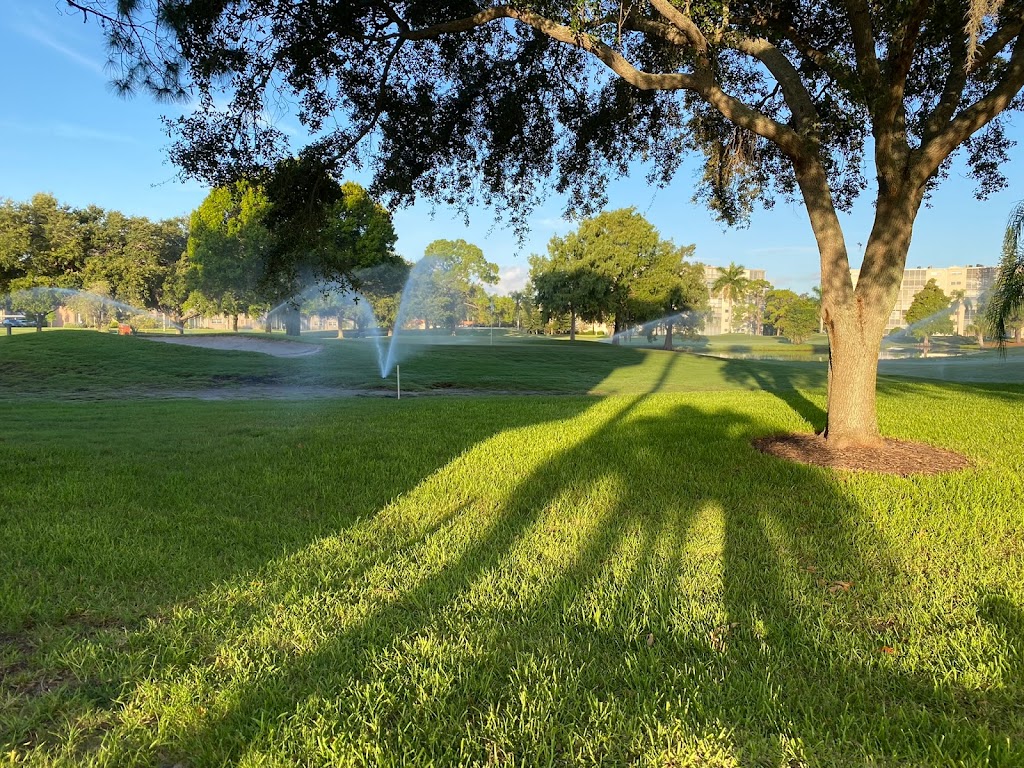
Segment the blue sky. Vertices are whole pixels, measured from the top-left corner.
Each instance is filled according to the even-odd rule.
[[[157,104],[144,94],[127,100],[112,93],[99,26],[65,10],[63,0],[7,0],[0,21],[0,70],[5,74],[0,110],[0,197],[23,201],[36,192],[48,192],[71,206],[95,205],[159,219],[188,213],[200,203],[208,190],[196,182],[180,183],[164,152],[168,141],[159,118],[177,107]],[[693,165],[686,165],[669,188],[655,191],[646,184],[642,174],[613,183],[609,191],[609,208],[635,206],[667,237],[679,244],[696,243],[696,259],[711,264],[739,263],[751,268],[764,268],[775,285],[803,291],[818,283],[818,256],[803,208],[780,203],[771,211],[757,213],[746,230],[724,230],[704,209],[692,203]],[[1024,198],[1024,144],[1011,150],[1011,187],[983,203],[973,199],[973,184],[958,165],[918,217],[907,266],[942,266],[996,262],[1006,217],[1013,203]],[[517,288],[526,277],[528,254],[543,251],[549,238],[573,227],[561,218],[562,200],[554,197],[532,214],[530,235],[523,244],[486,209],[472,209],[468,228],[457,213],[425,202],[394,212],[400,254],[416,261],[433,239],[462,237],[482,247],[488,259],[500,264],[503,289]],[[853,266],[858,266],[860,249],[870,229],[872,210],[870,191],[843,221]],[[1024,117],[1017,116],[1010,136],[1024,140]]]

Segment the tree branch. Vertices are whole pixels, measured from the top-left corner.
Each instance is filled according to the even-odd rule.
[[[447,22],[423,29],[409,31],[401,35],[403,39],[414,40],[434,39],[443,35],[469,31],[500,19],[513,19],[534,28],[552,39],[591,53],[625,81],[642,90],[686,90],[697,93],[728,119],[740,126],[777,144],[790,157],[807,157],[808,144],[795,130],[776,121],[725,92],[714,79],[710,69],[700,69],[694,74],[672,73],[649,73],[637,69],[619,53],[604,43],[588,35],[579,33],[533,12],[507,6],[495,6],[468,17]],[[630,21],[639,32],[644,23],[640,18]],[[669,34],[661,24],[661,35]],[[680,30],[688,42],[692,39]]]
[[[790,24],[773,24],[774,29],[793,45],[799,53],[815,64],[827,75],[836,81],[849,81],[855,78],[855,72],[841,62],[831,59],[828,54],[814,47],[797,28]]]
[[[399,38],[388,55],[383,70],[372,117],[355,136],[336,152],[337,158],[342,158],[356,147],[376,126],[383,112],[383,106],[384,96],[391,68],[400,49],[405,42],[404,38]]]
[[[400,34],[402,39],[414,41],[434,39],[443,35],[470,31],[499,19],[508,18],[524,23],[554,40],[580,49],[592,54],[625,81],[642,90],[700,90],[700,79],[693,74],[675,73],[651,73],[639,70],[619,53],[601,41],[585,33],[578,33],[567,27],[530,11],[507,6],[496,6],[464,18],[417,30],[410,30]]]
[[[917,151],[913,168],[921,184],[934,174],[942,163],[958,146],[1000,114],[1024,88],[1024,36],[1018,35],[1011,57],[1001,81],[986,95],[962,111],[928,142],[923,142]]]
[[[911,13],[904,28],[904,33],[899,47],[892,51],[886,62],[889,82],[897,87],[897,91],[894,95],[902,102],[907,77],[912,65],[914,52],[925,20],[931,5],[931,0],[918,0]]]
[[[709,45],[707,39],[690,17],[679,10],[667,0],[650,0],[652,7],[673,26],[683,33],[700,60],[710,66]]]
[[[1024,19],[1018,16],[1009,19],[997,29],[993,33],[986,41],[978,46],[976,53],[967,71],[972,74],[976,72],[986,65],[1018,35],[1024,28]]]
[[[805,137],[810,138],[817,118],[817,111],[795,67],[779,50],[766,39],[739,38],[726,44],[729,48],[748,55],[760,61],[769,71],[782,89],[785,100],[791,111],[799,131]]]
[[[871,22],[871,13],[867,0],[845,0],[851,27],[858,70],[863,78],[864,84],[869,91],[878,87],[881,77],[880,68],[876,53],[876,44]]]

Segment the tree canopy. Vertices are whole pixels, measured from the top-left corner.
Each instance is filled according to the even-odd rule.
[[[776,289],[766,292],[764,315],[766,320],[775,328],[778,333],[796,344],[802,343],[818,329],[818,305],[811,297],[799,295],[790,290]]]
[[[498,266],[485,259],[483,252],[479,247],[462,239],[452,240],[441,239],[432,242],[426,247],[423,261],[413,269],[408,289],[410,293],[408,313],[424,320],[428,327],[441,327],[453,332],[462,322],[475,316],[487,298],[481,287],[485,284],[493,285],[498,282]]]
[[[292,103],[312,140],[298,155],[338,177],[350,166],[371,164],[374,191],[397,205],[422,195],[447,203],[493,202],[508,206],[519,218],[549,187],[567,194],[569,208],[584,214],[604,206],[607,180],[645,159],[652,182],[665,183],[678,171],[686,148],[697,149],[705,159],[696,195],[728,222],[743,221],[756,200],[769,204],[778,196],[802,199],[821,255],[822,315],[831,346],[827,436],[835,446],[878,443],[875,401],[878,345],[896,299],[918,209],[961,148],[982,197],[1005,184],[1006,111],[1018,109],[1024,80],[1024,4],[1019,0],[917,0],[897,4],[847,0],[712,3],[675,0],[550,0],[496,4],[448,0],[383,0],[361,3],[294,3],[283,0],[67,0],[68,4],[105,23],[113,52],[123,64],[117,84],[124,89],[145,88],[164,98],[194,94],[200,109],[172,124],[177,140],[170,154],[183,171],[219,185],[240,175],[259,175],[295,153],[284,133],[266,120],[270,104]],[[875,187],[875,218],[855,287],[839,215],[870,183]]]
[[[548,318],[561,314],[570,315],[570,337],[574,338],[576,317],[591,321],[613,318],[615,335],[629,326],[664,318],[669,328],[679,321],[679,314],[707,307],[707,291],[703,279],[703,267],[688,262],[696,248],[692,245],[680,247],[662,238],[650,222],[633,208],[603,212],[583,220],[575,231],[550,239],[547,257],[531,256],[531,279],[537,301]]]
[[[1005,231],[999,273],[990,299],[985,310],[985,323],[990,328],[1000,349],[1004,348],[1008,328],[1015,326],[1019,328],[1024,311],[1024,247],[1021,242],[1021,232],[1024,227],[1024,203],[1019,203],[1011,212]]]
[[[914,297],[905,317],[910,333],[919,338],[927,338],[934,334],[952,333],[953,329],[953,322],[950,315],[951,299],[939,288],[934,279],[929,279],[926,284]]]
[[[146,218],[103,209],[93,205],[79,209],[63,204],[49,194],[36,194],[28,202],[0,201],[0,301],[7,294],[13,294],[18,308],[37,316],[46,314],[68,300],[62,291],[95,289],[107,305],[104,312],[94,311],[97,299],[82,299],[78,304],[91,307],[82,313],[104,323],[110,312],[110,303],[117,302],[139,309],[170,311],[170,279],[180,271],[187,238],[187,223],[179,218],[155,222]]]

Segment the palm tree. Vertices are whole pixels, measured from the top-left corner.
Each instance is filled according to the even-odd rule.
[[[958,336],[963,336],[966,330],[965,328],[966,312],[970,302],[966,297],[966,291],[962,289],[951,291],[950,297],[952,301],[956,306],[956,324],[955,331]]]
[[[820,285],[817,285],[811,288],[811,300],[817,305],[819,317],[819,334],[824,332],[824,321],[821,313],[822,301],[822,289]]]
[[[1004,349],[1007,327],[1017,315],[1024,313],[1024,249],[1021,242],[1021,234],[1024,227],[1024,203],[1018,203],[1010,214],[1005,234],[1000,268],[986,312],[986,320],[999,348]]]
[[[722,329],[726,332],[730,332],[732,323],[732,305],[734,300],[743,293],[748,283],[745,267],[730,262],[729,267],[719,269],[719,276],[712,285],[712,292],[721,294],[729,309],[729,327]],[[723,311],[723,321],[725,315]]]

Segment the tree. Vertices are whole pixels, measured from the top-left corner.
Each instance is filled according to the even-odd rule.
[[[563,237],[554,237],[548,242],[548,257],[533,255],[529,258],[530,268],[530,278],[537,304],[542,307],[545,321],[556,315],[569,314],[570,341],[575,341],[577,317],[590,321],[597,321],[611,309],[612,285],[606,276],[595,268],[591,255],[586,253],[584,243],[576,232]]]
[[[818,333],[824,333],[824,321],[821,314],[822,300],[822,290],[820,285],[812,286],[810,299],[815,303],[818,308],[819,315],[818,326]]]
[[[1019,203],[1012,211],[1008,221],[1005,233],[999,272],[985,312],[985,320],[1000,350],[1004,350],[1008,329],[1016,327],[1016,339],[1020,339],[1021,318],[1024,317],[1024,249],[1021,242],[1021,232],[1024,227],[1024,203]]]
[[[765,312],[765,299],[767,294],[773,287],[769,281],[762,279],[751,279],[746,282],[740,295],[741,303],[733,312],[733,316],[739,316],[746,332],[756,335],[762,335]]]
[[[477,292],[482,284],[494,285],[498,282],[498,266],[486,260],[480,248],[462,239],[454,240],[435,240],[426,247],[424,255],[426,261],[411,281],[410,312],[424,319],[427,327],[443,327],[453,334],[460,323],[473,315],[480,305],[481,299]]]
[[[765,298],[765,318],[776,330],[778,334],[787,338],[794,344],[803,343],[817,329],[819,320],[818,304],[810,297],[785,289],[776,289],[768,292]]]
[[[693,245],[677,247],[670,241],[660,241],[654,261],[638,280],[634,313],[647,323],[654,322],[665,327],[664,349],[669,350],[673,349],[673,328],[678,325],[688,329],[696,326],[696,315],[708,307],[708,291],[704,277],[704,265],[688,262],[696,249]]]
[[[64,288],[77,288],[83,283],[81,275],[87,256],[87,234],[85,225],[98,209],[80,211],[61,204],[49,194],[35,194],[30,202],[20,204],[6,199],[0,206],[0,290],[9,291],[16,280],[23,286],[58,286]]]
[[[916,337],[922,339],[927,349],[930,336],[934,334],[947,334],[953,332],[953,322],[950,315],[951,302],[949,297],[938,287],[934,279],[930,279],[926,284],[914,297],[905,317],[910,333]]]
[[[734,331],[735,325],[732,310],[733,304],[737,297],[741,296],[747,287],[748,281],[745,268],[730,261],[729,266],[720,270],[720,274],[713,283],[711,290],[715,293],[721,295],[729,312],[723,311],[723,318],[728,314],[730,324],[722,330],[728,333]]]
[[[298,335],[299,294],[313,286],[341,294],[360,287],[358,274],[381,264],[402,265],[402,259],[393,251],[397,236],[389,213],[360,186],[351,182],[340,184],[324,176],[315,181],[320,196],[315,205],[304,207],[296,192],[311,183],[304,164],[290,160],[279,164],[283,169],[268,188],[244,182],[214,189],[192,215],[188,251],[193,292],[190,302],[209,312],[219,312],[233,316],[233,329],[237,331],[237,317],[284,303],[286,333]]]
[[[237,331],[238,314],[247,314],[267,305],[266,293],[261,290],[261,279],[267,272],[271,249],[271,235],[265,221],[270,205],[262,189],[240,181],[236,186],[214,188],[191,216],[187,250],[189,269],[188,285],[191,289],[190,304],[201,309],[205,313],[221,313],[232,317],[232,330]]]
[[[613,343],[618,343],[621,333],[632,324],[651,319],[649,303],[638,292],[641,279],[653,266],[657,260],[662,241],[656,229],[632,207],[603,212],[583,220],[576,231],[567,238],[566,249],[577,254],[584,268],[601,279],[604,284],[604,295],[600,304],[602,311],[613,316]]]
[[[86,228],[86,257],[80,280],[86,284],[101,283],[108,286],[112,299],[136,308],[153,310],[158,308],[158,297],[163,294],[164,282],[185,253],[187,242],[187,228],[182,220],[171,220],[155,222],[143,217],[128,217],[119,212],[90,209],[91,216]]]
[[[304,150],[335,169],[372,158],[376,189],[400,204],[421,193],[443,201],[466,200],[482,189],[485,200],[502,200],[519,220],[547,187],[566,191],[574,211],[598,210],[607,177],[627,172],[635,157],[652,158],[651,181],[665,183],[681,165],[679,146],[699,149],[706,158],[698,197],[726,222],[742,221],[755,201],[801,197],[820,251],[823,293],[822,314],[830,345],[826,438],[832,447],[878,443],[875,397],[878,347],[898,292],[918,210],[929,191],[943,178],[953,153],[963,149],[982,196],[1005,184],[1005,111],[1022,106],[1017,98],[1024,84],[1024,16],[1019,0],[877,3],[861,0],[713,3],[556,0],[502,4],[400,0],[354,4],[301,4],[276,0],[165,4],[156,0],[65,0],[106,25],[113,55],[124,64],[118,86],[147,88],[162,98],[196,94],[201,108],[173,124],[178,138],[170,153],[185,173],[217,184],[270,166],[290,152],[285,134],[266,121],[267,105],[291,98],[315,140]],[[861,158],[871,149],[876,214],[855,288],[839,216],[868,184]]]

